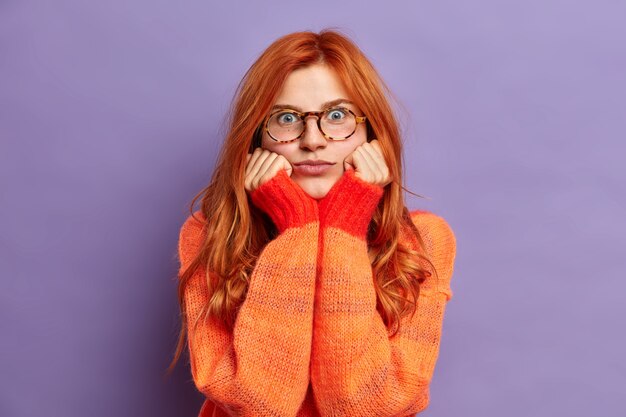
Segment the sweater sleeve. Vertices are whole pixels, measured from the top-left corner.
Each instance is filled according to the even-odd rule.
[[[319,225],[317,204],[292,182],[282,169],[279,174],[258,188],[252,195],[252,200],[271,216],[280,231],[277,237],[264,247],[251,274],[246,297],[239,310],[233,329],[228,329],[212,316],[206,321],[200,319],[197,329],[193,331],[193,322],[210,296],[205,279],[205,268],[199,268],[193,276],[184,293],[189,332],[188,343],[191,370],[194,382],[199,391],[231,415],[244,416],[295,416],[305,397],[310,378],[309,373],[316,266]],[[190,216],[183,225],[180,234],[179,253],[182,272],[192,260],[204,238],[202,225]]]
[[[435,275],[428,278],[425,291],[418,298],[417,310],[411,320],[410,314],[402,318],[400,331],[391,339],[376,306],[376,296],[371,265],[367,251],[366,234],[368,225],[383,192],[383,188],[366,182],[355,176],[353,171],[347,171],[320,203],[319,209],[322,240],[318,281],[316,290],[311,371],[311,381],[321,416],[404,416],[414,414],[426,408],[429,400],[429,387],[438,353],[445,305],[449,298],[448,285],[451,276],[455,253],[455,241],[451,229],[441,217],[426,214],[419,227],[434,265],[438,269],[440,282],[433,282]]]

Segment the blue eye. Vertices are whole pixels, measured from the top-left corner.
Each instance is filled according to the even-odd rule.
[[[294,114],[289,112],[285,112],[278,115],[278,121],[283,124],[289,124],[298,122],[299,118]]]
[[[327,119],[328,119],[333,122],[342,121],[347,116],[347,112],[343,109],[339,108],[335,109],[332,109],[328,111],[327,115]]]

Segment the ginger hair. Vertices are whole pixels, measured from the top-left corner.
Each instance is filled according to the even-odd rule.
[[[167,370],[172,371],[184,348],[188,323],[197,324],[200,317],[185,317],[185,287],[194,273],[203,273],[211,296],[201,315],[205,320],[212,315],[232,329],[238,309],[245,299],[250,277],[261,249],[276,236],[276,229],[269,218],[252,204],[244,188],[246,155],[260,145],[262,123],[276,99],[287,76],[296,69],[315,64],[324,64],[336,71],[351,99],[367,117],[367,139],[378,138],[393,181],[385,187],[383,196],[374,214],[367,233],[368,251],[372,267],[377,298],[377,309],[388,329],[396,328],[391,337],[399,330],[400,318],[411,310],[415,313],[421,283],[432,274],[429,268],[424,268],[420,260],[426,261],[434,271],[434,266],[423,251],[424,243],[405,206],[401,189],[415,195],[402,186],[402,143],[398,124],[387,99],[393,95],[366,56],[347,36],[334,29],[327,28],[318,32],[304,31],[288,34],[277,39],[262,53],[245,74],[238,86],[228,114],[228,129],[210,183],[193,198],[188,211],[193,216],[196,201],[201,198],[201,217],[195,219],[203,225],[203,236],[197,255],[185,270],[178,271],[178,298],[182,325],[173,359]],[[412,242],[419,244],[417,252],[400,238],[405,230],[410,230]]]

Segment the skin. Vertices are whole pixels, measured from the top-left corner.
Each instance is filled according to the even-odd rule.
[[[347,139],[340,141],[327,140],[318,129],[316,117],[308,117],[305,121],[305,131],[300,139],[290,143],[280,143],[275,141],[265,132],[262,139],[262,146],[254,150],[252,154],[248,154],[245,175],[245,189],[250,193],[276,175],[280,169],[284,169],[295,183],[299,185],[308,195],[317,200],[323,198],[337,181],[343,176],[346,170],[355,170],[355,176],[369,183],[385,186],[392,181],[377,138],[367,142],[365,122],[358,124],[355,133]],[[294,70],[287,78],[274,104],[287,104],[299,107],[304,111],[322,111],[322,103],[341,98],[351,100],[341,81],[333,69],[322,64],[316,64]],[[325,174],[315,176],[300,174],[293,170],[292,164],[309,159],[321,159],[335,163]],[[364,115],[355,104],[344,104],[342,106],[348,107],[357,115]]]

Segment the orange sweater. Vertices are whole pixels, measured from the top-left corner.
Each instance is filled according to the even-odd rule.
[[[194,274],[185,292],[191,372],[196,386],[207,398],[200,411],[200,417],[221,416],[409,416],[425,409],[429,401],[429,385],[438,355],[445,307],[452,294],[450,286],[456,250],[455,236],[445,219],[427,211],[419,210],[411,211],[411,218],[421,234],[428,254],[439,274],[439,279],[433,274],[421,286],[417,310],[413,318],[403,317],[400,331],[391,339],[376,307],[376,298],[366,240],[367,228],[383,192],[382,187],[368,183],[355,176],[353,171],[347,171],[323,199],[316,201],[305,193],[282,171],[251,194],[251,201],[271,217],[278,229],[279,235],[264,247],[251,274],[247,296],[240,309],[233,329],[228,329],[212,318],[199,324],[195,332],[190,331],[193,320],[209,297],[202,267]],[[184,271],[198,250],[204,232],[203,225],[190,216],[182,226],[179,239],[180,273]],[[400,238],[417,248],[417,241],[410,231],[405,231]],[[195,216],[205,220],[199,210]]]

